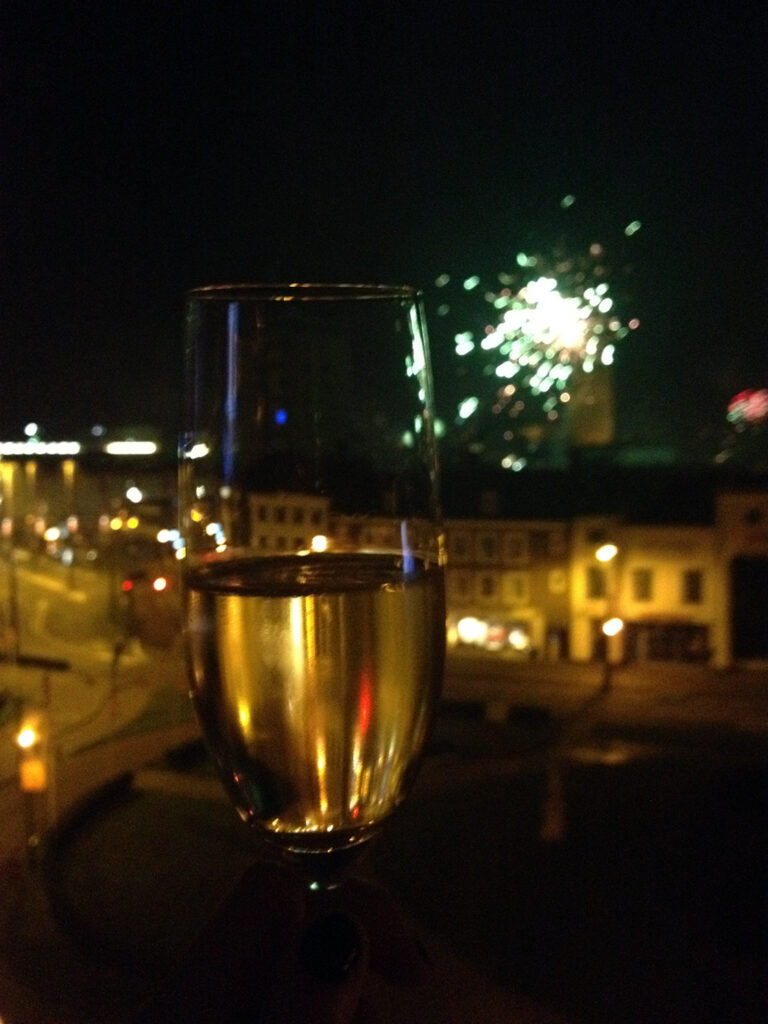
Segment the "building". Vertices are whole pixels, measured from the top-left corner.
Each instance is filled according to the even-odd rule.
[[[446,586],[449,643],[478,645],[487,649],[506,650],[525,656],[545,656],[554,660],[568,655],[569,597],[568,574],[569,529],[567,523],[530,520],[475,519],[446,521],[448,564]]]
[[[678,661],[708,663],[721,669],[737,662],[768,662],[768,494],[761,492],[721,493],[715,498],[712,521],[706,524],[637,523],[609,516],[583,516],[569,521],[451,520],[446,524],[449,558],[447,577],[449,642],[553,659],[629,661]],[[602,627],[609,620],[621,620],[616,634],[607,638]]]

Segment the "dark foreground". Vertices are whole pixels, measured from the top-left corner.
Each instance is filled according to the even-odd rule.
[[[548,717],[523,714],[502,726],[480,722],[468,715],[445,713],[415,794],[369,854],[365,871],[393,886],[423,929],[481,979],[473,1024],[506,1020],[499,993],[518,993],[571,1022],[713,1024],[732,1021],[748,1024],[768,1019],[765,980],[768,976],[768,764],[764,738],[725,732],[588,729],[553,748],[558,735]],[[31,987],[47,1016],[0,1013],[7,1024],[129,1022],[156,977],[164,973],[255,853],[253,841],[189,747],[161,763],[111,786],[63,824],[37,869],[8,863],[0,880],[0,951],[14,977]]]

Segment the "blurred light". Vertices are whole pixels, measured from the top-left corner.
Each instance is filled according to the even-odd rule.
[[[435,286],[439,288],[443,287],[450,282],[450,276],[446,273],[442,273],[436,278],[435,282]]]
[[[599,562],[607,562],[613,559],[618,553],[618,549],[616,545],[612,543],[605,543],[596,550],[595,556]]]
[[[130,592],[133,588],[133,581],[129,579],[125,579],[122,583],[121,589],[125,592]]]
[[[191,459],[196,459],[204,457],[208,454],[210,450],[207,444],[203,443],[196,443],[186,454],[186,458]]]
[[[470,397],[461,402],[458,409],[458,414],[461,419],[467,419],[473,414],[478,407],[479,403],[479,399],[476,397]]]
[[[94,425],[91,429],[91,435],[95,437],[101,437],[105,435],[106,431],[105,427],[101,425]]]
[[[642,223],[638,220],[634,220],[625,227],[624,232],[626,236],[630,237],[639,231],[642,227]]]
[[[127,519],[126,524],[129,529],[136,529],[139,525],[139,520],[137,516],[132,516]]]
[[[274,419],[277,424],[282,425],[287,422],[287,413],[285,409],[276,409]]]
[[[457,632],[460,640],[464,643],[471,644],[482,643],[487,633],[487,623],[472,616],[461,618],[457,624]]]
[[[68,567],[72,565],[74,560],[74,551],[70,548],[65,548],[61,554],[61,558],[62,564]]]
[[[43,455],[74,455],[80,453],[80,443],[63,441],[57,442],[44,442],[31,439],[24,442],[0,442],[0,455],[8,456]]]
[[[214,536],[220,532],[222,528],[220,523],[211,522],[206,525],[205,530],[206,535],[210,536]]]
[[[24,749],[28,749],[35,745],[39,738],[37,733],[32,727],[27,727],[22,729],[17,736],[17,744]]]
[[[26,424],[23,431],[25,435],[29,438],[35,437],[38,434],[39,430],[38,424],[34,422],[29,422],[31,423]]]
[[[167,589],[168,585],[168,581],[166,577],[160,576],[155,578],[152,585],[154,590],[157,592],[161,592]]]
[[[204,517],[203,513],[198,509],[193,509],[191,512],[191,517],[194,522],[201,522]]]
[[[310,547],[313,551],[320,552],[326,551],[328,546],[328,538],[324,535],[317,535],[312,538]]]
[[[155,454],[157,450],[157,443],[149,441],[139,441],[127,440],[125,441],[116,441],[107,443],[104,447],[104,451],[108,454],[121,456],[148,455]]]
[[[574,204],[575,200],[575,195],[569,194],[563,197],[560,202],[561,208],[565,209],[570,208]]]
[[[617,635],[623,628],[624,623],[622,619],[618,617],[612,617],[603,623],[602,630],[605,635],[609,637]]]
[[[529,638],[527,632],[520,627],[515,627],[509,632],[508,640],[513,649],[517,651],[523,651],[527,649],[529,645]]]
[[[53,526],[46,529],[43,535],[45,540],[51,542],[59,540],[61,536],[61,530],[57,527]]]
[[[456,356],[463,356],[468,354],[475,348],[472,333],[468,331],[455,335],[454,339],[455,347]]]
[[[468,291],[472,290],[478,286],[480,282],[480,278],[476,275],[472,275],[463,281],[463,286],[464,290]]]
[[[133,503],[138,503],[142,501],[143,497],[142,491],[137,486],[130,486],[126,492],[126,498]]]

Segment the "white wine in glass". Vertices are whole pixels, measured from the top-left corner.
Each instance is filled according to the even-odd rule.
[[[187,306],[185,416],[180,455],[180,504],[184,540],[185,626],[193,701],[213,759],[239,812],[316,880],[330,879],[382,825],[408,793],[429,734],[441,687],[445,643],[444,548],[439,506],[431,371],[420,294],[408,287],[292,284],[206,287],[190,292]]]

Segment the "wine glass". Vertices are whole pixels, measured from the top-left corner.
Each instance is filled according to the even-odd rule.
[[[414,288],[376,285],[252,284],[203,287],[190,292],[187,303],[185,417],[180,448],[180,502],[184,552],[185,633],[193,702],[211,755],[239,814],[296,864],[314,887],[329,887],[408,794],[430,730],[441,687],[445,644],[444,543],[440,519],[430,363],[421,298]]]

